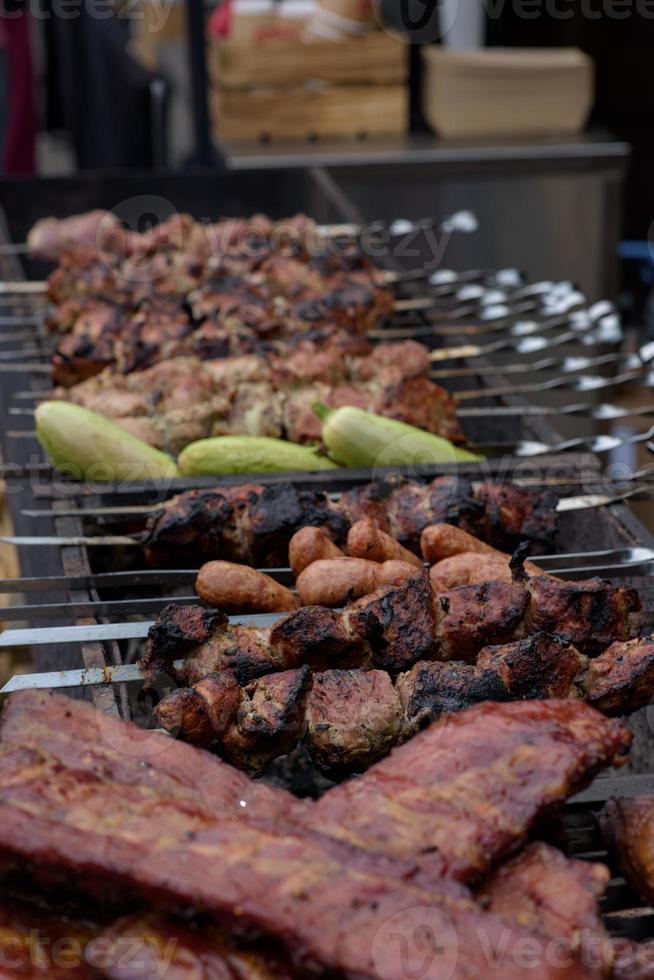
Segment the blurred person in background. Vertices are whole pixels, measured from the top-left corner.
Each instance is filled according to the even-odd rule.
[[[30,15],[27,6],[19,0],[4,0],[0,9],[0,136],[1,170],[7,174],[32,174],[35,169],[36,116],[33,66],[30,33]]]

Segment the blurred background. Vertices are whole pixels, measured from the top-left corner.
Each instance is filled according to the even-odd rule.
[[[654,3],[641,0],[448,0],[436,4],[413,0],[226,0],[218,6],[187,0],[5,0],[0,27],[0,142],[3,173],[48,175],[120,169],[260,168],[288,162],[349,167],[346,184],[361,180],[364,165],[373,200],[387,201],[388,186],[406,185],[406,167],[423,165],[416,194],[457,201],[457,176],[465,174],[465,206],[480,206],[491,222],[496,266],[526,249],[525,264],[540,275],[572,275],[592,294],[620,294],[621,307],[646,336],[654,336],[654,314],[650,309],[650,225],[654,216],[652,90],[648,73],[654,33]],[[522,240],[514,218],[524,208],[541,231]],[[589,233],[588,253],[571,245],[569,230],[581,224]],[[504,179],[515,180],[509,205]]]

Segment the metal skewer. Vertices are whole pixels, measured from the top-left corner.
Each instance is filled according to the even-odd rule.
[[[540,417],[573,415],[601,421],[615,420],[634,417],[645,417],[654,416],[654,405],[635,407],[622,407],[606,403],[594,406],[585,402],[558,407],[539,405],[493,406],[478,408],[460,407],[457,412],[458,418],[515,417]]]
[[[0,542],[20,547],[42,547],[47,546],[70,547],[106,547],[125,546],[130,547],[143,545],[145,540],[144,534],[140,532],[132,536],[122,535],[75,536],[60,537],[53,535],[29,536],[0,536]],[[134,506],[129,505],[93,508],[80,508],[74,507],[55,511],[49,510],[31,509],[23,511],[25,515],[35,518],[53,519],[63,517],[134,516],[147,515],[161,509],[162,504]],[[607,492],[580,495],[561,499],[557,502],[557,513],[563,513],[575,510],[590,509],[610,505],[640,493],[645,495],[654,492],[654,487],[637,487],[623,493]],[[556,485],[578,485],[579,479],[566,484],[557,480]],[[275,569],[277,573],[288,572],[288,569]],[[546,481],[538,481],[539,486],[547,485]],[[639,478],[643,476],[644,471],[640,471]]]

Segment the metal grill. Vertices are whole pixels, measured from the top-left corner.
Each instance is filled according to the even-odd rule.
[[[289,481],[289,474],[223,478],[184,478],[162,486],[147,484],[85,486],[55,477],[30,433],[32,405],[48,390],[51,342],[38,315],[38,298],[5,298],[0,309],[0,344],[5,464],[17,536],[52,538],[52,544],[21,547],[22,580],[0,582],[0,590],[15,600],[5,616],[8,628],[0,636],[0,646],[33,646],[39,669],[51,671],[67,668],[103,669],[132,663],[138,655],[149,623],[165,602],[191,600],[196,569],[148,569],[139,541],[150,509],[180,490],[222,484]],[[434,380],[464,395],[461,417],[472,440],[506,449],[523,440],[556,443],[559,437],[549,414],[586,397],[569,395],[580,377],[562,360],[568,350],[587,359],[578,369],[597,381],[586,388],[601,391],[602,377],[609,392],[615,376],[642,376],[635,363],[625,363],[612,344],[588,347],[578,333],[545,355],[536,346],[515,347],[522,336],[540,337],[546,342],[575,332],[571,312],[545,313],[539,299],[548,291],[514,275],[510,288],[495,271],[481,270],[463,274],[454,294],[445,282],[431,283],[431,293],[442,307],[399,311],[393,323],[376,333],[376,339],[414,336],[433,350],[473,344],[482,351],[434,362]],[[607,798],[654,792],[654,782],[647,711],[629,721],[636,735],[635,766],[641,772],[623,777],[603,776],[538,833],[574,856],[609,862],[593,815]],[[558,552],[642,547],[654,549],[654,539],[621,502],[604,508],[562,514]],[[490,459],[482,475],[538,480],[557,473],[562,496],[604,489],[593,453],[569,452],[538,457],[531,461]],[[640,902],[616,870],[603,902],[604,918],[612,934],[641,939],[654,936],[654,913]],[[138,701],[134,688],[121,683],[91,688],[97,708],[130,718]],[[334,493],[371,480],[369,470],[297,475],[295,484]],[[629,576],[627,569],[619,579],[639,588],[647,612],[654,615],[654,590],[648,575]],[[8,257],[0,257],[0,284],[20,279],[22,268]],[[424,285],[406,283],[399,294],[408,301],[424,295]],[[527,398],[540,397],[554,393],[542,411],[529,410]],[[458,467],[459,474],[479,479],[480,467]],[[449,470],[445,466],[419,474],[425,481]],[[514,329],[528,318],[537,325],[530,333]],[[288,570],[262,569],[288,583]],[[492,290],[500,291],[495,303],[479,303]],[[573,417],[590,414],[577,404],[577,410],[561,413]],[[601,423],[591,419],[589,433],[602,432]],[[332,220],[349,219],[351,214],[331,212]],[[98,544],[101,538],[123,539],[122,543]],[[136,718],[147,724],[147,711],[141,707]],[[43,686],[58,686],[55,672]],[[7,226],[0,227],[0,238],[9,241]],[[266,617],[245,617],[258,625]]]

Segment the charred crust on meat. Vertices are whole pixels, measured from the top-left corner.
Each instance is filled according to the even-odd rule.
[[[359,666],[365,655],[365,646],[362,636],[345,628],[341,614],[333,610],[317,606],[306,606],[279,621],[272,627],[270,635],[271,646],[275,649],[284,650],[289,659],[294,659],[298,662],[303,660],[315,669],[326,669],[336,666]]]
[[[181,654],[188,652],[209,639],[213,632],[226,626],[229,621],[227,616],[218,610],[208,610],[196,605],[179,606],[170,603],[164,608],[148,631],[144,657],[141,662],[141,666],[145,673],[151,675],[160,671],[171,672],[173,660],[180,659]]]
[[[424,572],[409,580],[405,586],[382,589],[360,600],[351,607],[350,621],[365,639],[373,652],[372,661],[375,667],[394,673],[406,669],[418,661],[435,659],[438,648],[435,638],[431,607],[432,594],[428,574]]]
[[[250,518],[250,530],[253,552],[258,562],[269,564],[285,564],[290,538],[303,526],[320,526],[337,541],[345,540],[349,524],[338,512],[330,509],[327,495],[319,491],[299,490],[291,484],[282,483],[266,487],[251,509]]]

